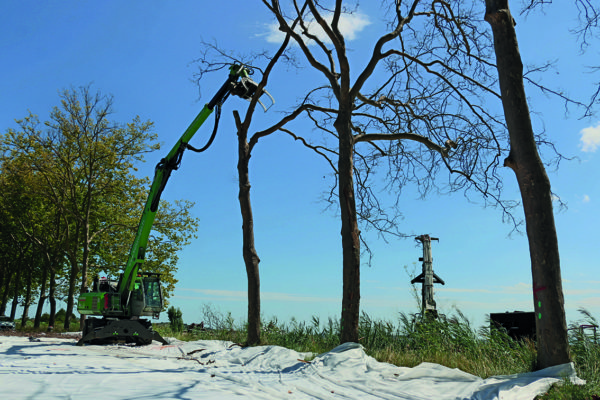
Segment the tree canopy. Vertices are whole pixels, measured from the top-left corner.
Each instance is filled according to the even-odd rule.
[[[90,86],[62,91],[59,105],[53,108],[48,121],[41,122],[31,111],[26,117],[17,121],[19,129],[9,129],[0,139],[2,154],[0,161],[2,193],[0,201],[7,218],[3,219],[7,239],[28,245],[28,253],[42,255],[39,262],[34,264],[17,257],[2,263],[0,280],[3,308],[10,297],[17,301],[19,292],[25,288],[28,294],[33,289],[41,305],[46,297],[46,280],[55,279],[49,286],[59,288],[58,295],[66,301],[68,317],[72,314],[77,285],[85,292],[94,275],[103,274],[115,276],[125,263],[148,191],[149,179],[134,175],[136,164],[144,161],[144,154],[159,149],[152,123],[136,117],[128,123],[119,123],[111,120],[113,99],[98,92],[92,93]],[[178,252],[194,235],[198,222],[190,213],[193,203],[186,201],[176,201],[174,205],[162,200],[150,242],[146,268],[148,272],[159,272],[163,274],[166,298],[172,292],[175,282],[174,274],[177,269]],[[24,279],[20,271],[35,268],[31,279]],[[31,303],[34,299],[30,296],[21,303]]]

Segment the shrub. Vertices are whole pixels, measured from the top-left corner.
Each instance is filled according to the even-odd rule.
[[[62,308],[58,311],[56,312],[55,319],[56,322],[64,322],[65,320],[66,314],[66,310]],[[71,315],[71,321],[75,320],[78,318],[73,312]]]
[[[170,327],[173,332],[177,332],[179,333],[183,331],[183,327],[184,327],[182,316],[182,311],[178,308],[173,307],[175,306],[171,306],[168,310],[168,316],[170,323]]]

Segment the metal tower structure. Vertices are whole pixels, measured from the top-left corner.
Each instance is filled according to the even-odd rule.
[[[413,279],[411,280],[411,284],[420,283],[422,284],[422,294],[421,311],[423,316],[430,316],[437,317],[436,303],[434,299],[434,284],[437,283],[445,285],[445,282],[433,272],[431,242],[433,240],[439,241],[439,238],[433,238],[426,234],[414,238],[418,241],[422,243],[423,251],[423,256],[418,259],[422,262],[422,273]]]

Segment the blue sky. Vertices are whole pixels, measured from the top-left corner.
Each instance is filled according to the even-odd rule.
[[[151,176],[154,165],[174,143],[225,78],[224,73],[206,76],[199,87],[192,81],[202,41],[216,41],[220,46],[243,53],[275,48],[270,15],[258,1],[202,2],[188,0],[175,2],[145,1],[63,1],[59,2],[9,1],[0,2],[0,130],[17,127],[14,120],[25,116],[28,109],[45,119],[58,101],[59,90],[92,83],[94,89],[115,95],[115,119],[125,123],[135,116],[154,121],[163,150],[149,156],[139,171]],[[250,165],[257,251],[261,259],[262,309],[265,318],[308,320],[313,315],[339,318],[341,303],[341,258],[340,223],[320,199],[331,183],[329,165],[283,135],[273,135],[257,146]],[[419,197],[415,189],[403,189],[401,230],[410,235],[430,234],[441,239],[433,244],[434,270],[447,284],[436,288],[437,307],[448,314],[457,306],[478,325],[484,322],[485,313],[532,309],[530,264],[526,236],[511,233],[499,210],[483,207],[475,194],[469,202],[463,195]],[[245,111],[246,103],[236,98],[225,103],[218,136],[211,150],[199,155],[186,152],[181,169],[174,173],[163,196],[168,200],[187,199],[196,202],[193,214],[201,220],[197,239],[180,253],[179,282],[170,303],[182,309],[185,322],[199,322],[203,303],[242,319],[246,316],[246,277],[241,251],[241,218],[237,201],[236,142],[231,110]],[[576,109],[566,114],[563,103],[527,87],[536,131],[544,129],[562,153],[579,159],[562,163],[558,171],[549,171],[553,190],[569,207],[556,213],[568,321],[578,318],[577,308],[584,307],[600,318],[600,251],[595,227],[600,226],[599,154],[600,118],[582,119]],[[593,45],[584,56],[569,31],[576,23],[576,13],[558,4],[526,17],[513,10],[522,57],[526,66],[555,60],[556,68],[542,76],[543,82],[567,90],[571,95],[586,99],[600,78],[586,69],[599,55]],[[419,273],[421,250],[413,239],[383,241],[368,232],[367,237],[375,255],[371,266],[362,268],[362,309],[373,316],[394,320],[399,312],[415,312],[407,271]],[[363,4],[358,18],[347,25],[354,58],[380,34],[377,22],[381,9]],[[258,120],[265,124],[279,119],[278,112],[290,106],[296,98],[289,95],[300,75],[281,72],[268,88],[278,103]],[[511,170],[504,173],[508,196],[519,197]],[[198,146],[208,136],[213,124],[210,119],[192,141]]]

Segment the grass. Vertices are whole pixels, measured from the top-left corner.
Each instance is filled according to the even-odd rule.
[[[531,371],[536,358],[535,347],[532,342],[515,342],[503,332],[484,330],[475,331],[465,316],[459,312],[452,318],[419,322],[405,314],[400,314],[397,322],[376,320],[363,313],[360,319],[359,330],[359,341],[364,347],[367,353],[378,360],[400,366],[413,367],[423,362],[436,363],[461,370],[485,378],[493,375],[508,374]],[[329,351],[339,344],[339,322],[330,318],[323,322],[316,316],[309,322],[300,322],[293,318],[287,323],[282,323],[275,319],[262,322],[261,344],[283,346],[297,351],[318,354]],[[203,331],[198,329],[183,333],[173,332],[167,324],[154,327],[161,335],[173,337],[183,340],[223,340],[242,343],[246,340],[246,330],[244,324],[236,325],[230,314],[222,315],[210,308],[204,308],[205,325],[211,328]]]
[[[33,319],[28,319],[25,324],[25,326],[22,326],[21,319],[15,319],[16,330],[22,332],[46,332],[48,329],[48,322],[41,322],[39,328],[33,328],[34,323]],[[70,328],[67,330],[64,329],[64,320],[56,320],[55,324],[52,328],[52,331],[57,333],[70,332],[75,332],[80,331],[79,318],[73,318],[70,322]]]
[[[454,368],[485,378],[495,375],[505,375],[532,371],[535,365],[536,353],[535,343],[528,341],[514,341],[506,333],[487,327],[475,329],[460,311],[456,311],[456,315],[445,319],[417,321],[410,315],[400,314],[396,321],[374,320],[364,313],[361,317],[359,328],[360,343],[364,346],[366,353],[378,360],[399,366],[412,367],[424,362],[435,363]],[[584,310],[580,310],[585,319],[571,324],[569,332],[572,357],[579,377],[586,380],[587,384],[582,386],[574,385],[567,381],[555,386],[547,393],[536,399],[551,400],[600,400],[600,335],[596,339],[587,332],[581,332],[578,328],[581,324],[598,325],[597,321]],[[290,322],[284,324],[275,319],[262,322],[261,344],[282,346],[301,352],[309,352],[315,355],[331,350],[339,344],[339,322],[330,318],[325,322],[314,316],[310,322],[300,322],[292,318]],[[164,336],[176,337],[182,340],[223,340],[242,343],[246,340],[245,324],[236,324],[230,314],[224,315],[205,305],[204,314],[205,326],[212,328],[204,331],[198,329],[183,333],[173,333],[166,324],[155,328]]]
[[[366,353],[378,360],[399,366],[412,367],[424,362],[436,363],[451,368],[456,368],[483,378],[495,375],[503,375],[533,371],[536,358],[535,344],[529,341],[513,341],[506,333],[486,327],[475,329],[461,312],[457,310],[455,315],[445,319],[418,321],[410,315],[400,313],[395,321],[376,320],[363,313],[360,319],[359,332],[360,342],[365,348]],[[581,325],[599,325],[597,320],[587,311],[581,310],[582,319],[571,324],[569,331],[571,355],[579,377],[588,382],[582,386],[574,385],[567,381],[553,387],[545,394],[536,398],[542,400],[600,400],[600,333],[595,337],[592,330],[580,330]],[[274,319],[262,321],[262,345],[276,345],[315,355],[329,351],[339,344],[340,321],[330,318],[324,321],[314,316],[310,322],[300,322],[293,318],[287,324]],[[168,324],[154,324],[154,328],[164,337],[175,337],[181,340],[223,340],[243,344],[246,339],[246,328],[244,323],[236,323],[230,313],[224,314],[205,304],[203,311],[203,320],[207,330],[194,329],[183,332],[173,332]],[[29,320],[23,329],[17,321],[17,330],[33,332],[33,321]],[[70,331],[79,331],[79,320],[72,321]],[[56,323],[55,332],[63,332],[62,323]],[[46,331],[48,325],[43,322],[39,331]]]
[[[570,324],[569,329],[569,336],[571,355],[577,371],[578,376],[586,381],[586,385],[582,386],[573,385],[569,381],[565,381],[561,387],[554,386],[550,391],[538,399],[551,400],[562,400],[579,399],[600,400],[600,334],[595,334],[596,331],[589,329],[581,329],[581,326],[599,325],[597,320],[586,310],[580,309],[583,319]]]

